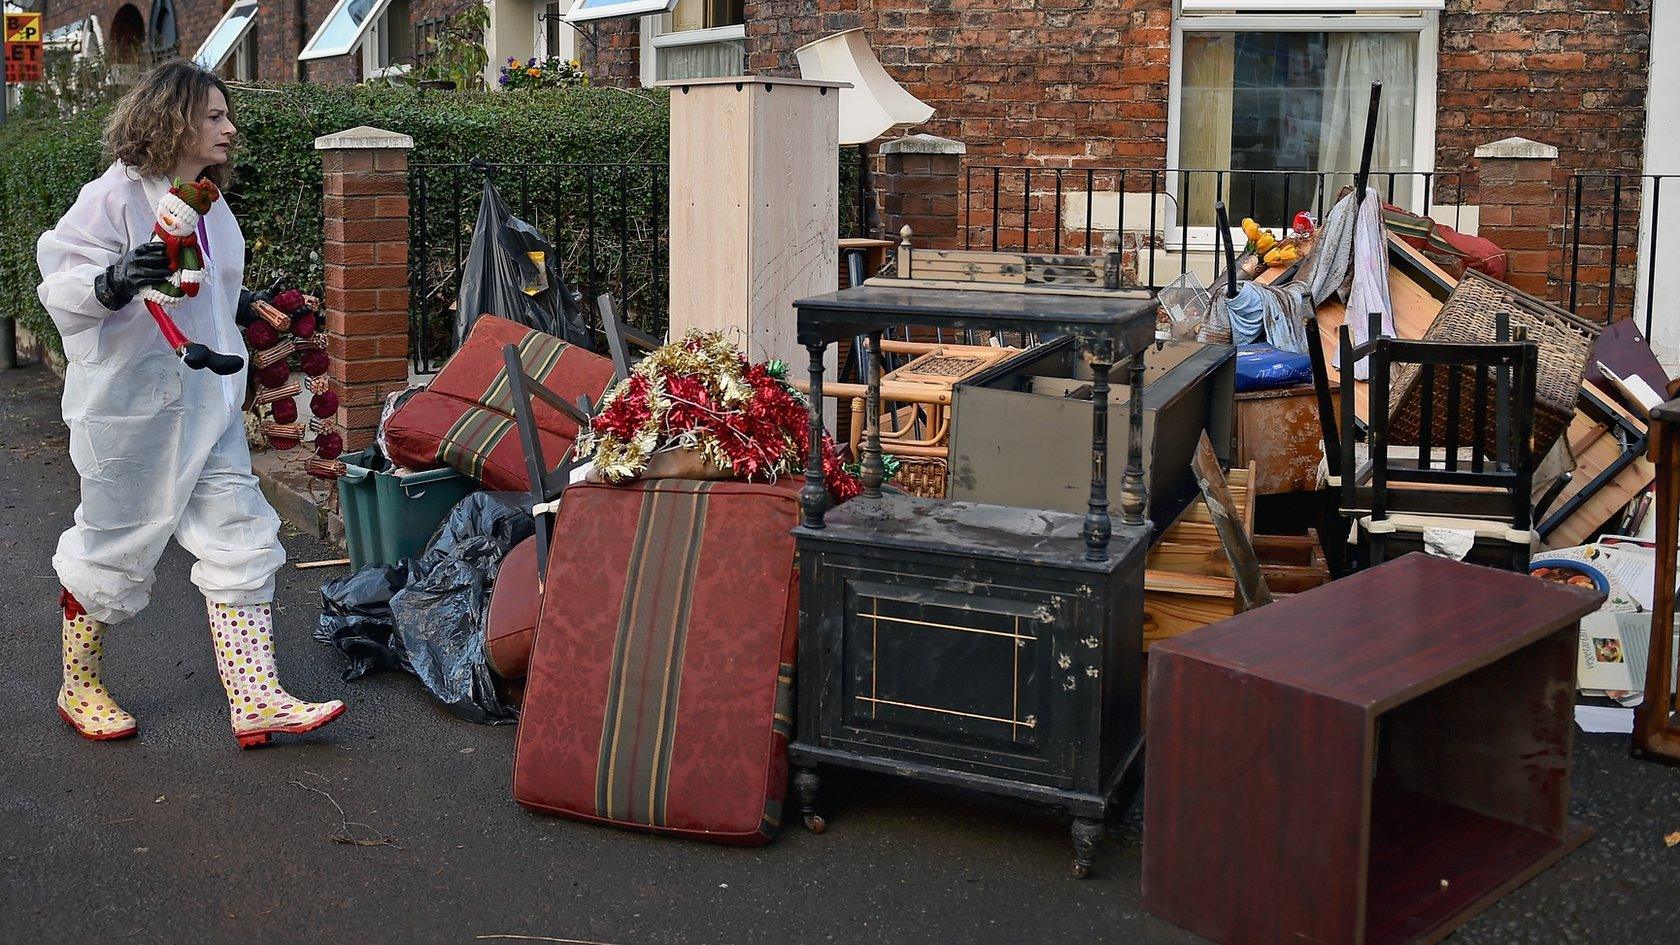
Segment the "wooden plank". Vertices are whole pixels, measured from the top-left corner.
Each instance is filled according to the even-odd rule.
[[[1229,577],[1229,566],[1222,549],[1216,544],[1170,542],[1163,539],[1151,548],[1146,559],[1146,569],[1178,572],[1188,574],[1203,574]]]
[[[998,264],[944,263],[918,262],[914,270],[918,278],[1020,286],[1028,283],[1025,269],[1017,266],[1003,266]]]
[[[1235,507],[1207,434],[1203,430],[1191,465],[1205,503],[1212,513],[1221,543],[1231,563],[1241,604],[1245,611],[1271,603],[1272,598],[1262,575],[1239,510]]]
[[[919,248],[912,248],[912,263],[918,268],[926,264],[949,263],[966,263],[988,265],[1006,263],[1018,266],[1024,271],[1028,257],[1021,254],[1000,252]]]
[[[885,277],[873,277],[864,284],[900,288],[953,289],[1085,297],[1096,297],[1110,299],[1150,299],[1153,295],[1146,290],[1132,288],[1115,290],[1069,286],[1053,286],[1039,285],[1009,286],[986,283],[944,281],[932,279]]]
[[[1234,582],[1231,582],[1233,596],[1222,598],[1207,596],[1171,593],[1146,593],[1144,603],[1143,648],[1145,653],[1156,643],[1211,625],[1235,615]]]

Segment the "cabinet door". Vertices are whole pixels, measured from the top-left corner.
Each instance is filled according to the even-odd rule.
[[[967,578],[855,568],[836,568],[842,612],[837,698],[827,713],[834,739],[886,748],[926,763],[949,764],[980,773],[1066,786],[1072,754],[1064,734],[1076,716],[1077,686],[1067,684],[1072,675],[1057,663],[1084,658],[1060,643],[1081,602],[1068,591]]]

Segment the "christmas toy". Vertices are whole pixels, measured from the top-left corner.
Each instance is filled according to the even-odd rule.
[[[158,204],[153,240],[163,243],[173,273],[168,280],[143,288],[139,294],[167,342],[189,368],[200,369],[207,368],[219,375],[231,375],[243,369],[244,361],[240,356],[219,353],[189,339],[182,333],[164,307],[178,304],[184,298],[196,297],[204,276],[204,261],[198,241],[198,224],[221,194],[213,183],[202,180],[189,183],[177,182]]]

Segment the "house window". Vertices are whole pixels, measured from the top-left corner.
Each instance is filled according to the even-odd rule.
[[[153,0],[147,35],[147,48],[157,61],[174,57],[179,44],[177,18],[172,0]]]
[[[1192,227],[1212,224],[1214,201],[1222,195],[1236,217],[1253,216],[1265,226],[1285,226],[1297,210],[1317,204],[1321,185],[1326,208],[1342,187],[1350,185],[1359,167],[1372,81],[1383,82],[1371,170],[1397,174],[1372,179],[1385,198],[1404,206],[1420,205],[1424,189],[1421,173],[1433,169],[1436,15],[1425,0],[1412,3],[1409,12],[1397,11],[1397,2],[1383,2],[1381,13],[1313,14],[1310,3],[1297,2],[1292,10],[1273,0],[1250,4],[1263,15],[1244,12],[1244,4],[1225,1],[1223,13],[1195,13],[1205,0],[1183,0],[1186,12],[1176,20],[1173,118],[1169,135],[1175,165],[1183,174],[1173,189],[1187,201],[1181,216]],[[1235,171],[1223,176],[1198,171]]]
[[[564,4],[555,0],[546,4],[540,3],[535,6],[538,19],[534,33],[533,55],[539,58],[557,57],[566,61],[576,58],[575,43],[576,31],[563,20]]]
[[[643,18],[642,77],[644,86],[666,80],[743,75],[745,70],[744,0],[679,0],[670,12]]]
[[[230,6],[193,56],[194,62],[203,68],[217,72],[229,79],[248,81],[256,79],[256,39],[254,26],[258,11],[257,0],[239,0]]]
[[[373,19],[373,23],[362,41],[362,79],[383,78],[404,73],[411,67],[414,60],[412,46],[413,32],[410,15],[410,0],[389,0],[381,14]]]

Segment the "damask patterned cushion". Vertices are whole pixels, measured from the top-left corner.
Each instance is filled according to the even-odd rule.
[[[525,490],[529,488],[525,459],[514,416],[514,406],[502,349],[509,343],[517,345],[524,370],[550,390],[575,403],[583,395],[596,402],[613,379],[610,360],[508,320],[487,315],[476,321],[467,339],[422,392],[408,399],[386,422],[386,442],[390,460],[409,469],[429,469],[448,465],[494,490]],[[578,435],[577,425],[568,417],[539,400],[532,402],[546,463],[557,464]]]
[[[798,604],[792,529],[799,515],[797,480],[774,485],[688,480],[644,480],[625,487],[583,483],[567,490],[554,531],[566,538],[555,545],[528,673],[513,775],[515,800],[529,809],[733,844],[761,844],[775,834],[785,793]]]

